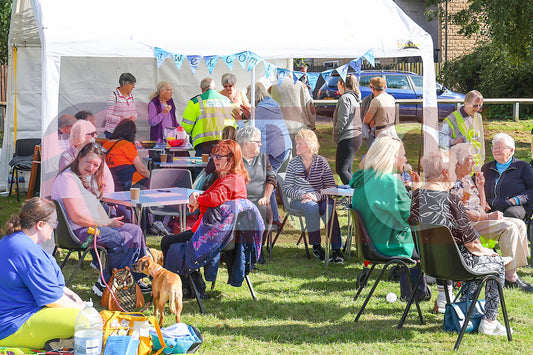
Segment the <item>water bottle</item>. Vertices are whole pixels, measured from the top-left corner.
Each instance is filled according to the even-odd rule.
[[[99,313],[93,306],[92,300],[89,302],[85,302],[85,307],[81,310],[76,319],[74,337],[74,351],[75,355],[102,354],[103,330],[103,321]]]

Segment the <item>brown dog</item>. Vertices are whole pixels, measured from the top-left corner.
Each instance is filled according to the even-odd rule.
[[[164,266],[164,259],[162,251],[158,250],[154,248],[149,248],[149,251],[148,256],[152,256],[152,260],[156,262],[158,264],[162,266]]]
[[[183,307],[182,300],[182,285],[180,276],[164,268],[152,260],[151,256],[145,256],[138,260],[138,262],[132,265],[132,269],[134,272],[143,273],[153,277],[152,283],[152,287],[154,307],[154,315],[157,317],[159,313],[159,325],[162,326],[164,318],[164,312],[165,304],[169,301],[169,309],[176,317],[176,323],[180,323],[180,315]]]

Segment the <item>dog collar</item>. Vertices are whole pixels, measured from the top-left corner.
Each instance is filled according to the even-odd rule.
[[[153,276],[151,277],[155,277],[155,276],[162,268],[160,265],[158,268],[153,271],[152,271],[151,275]]]

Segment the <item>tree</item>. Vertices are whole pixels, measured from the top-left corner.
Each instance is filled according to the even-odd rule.
[[[448,20],[462,27],[460,33],[469,36],[476,34],[484,35],[487,39],[498,47],[506,50],[515,62],[521,62],[532,56],[533,52],[533,2],[520,0],[469,0],[467,8],[456,13],[449,15]],[[430,0],[426,2],[427,9],[426,14],[430,20],[438,16],[442,19],[445,14],[444,4],[450,0]]]
[[[6,64],[8,59],[8,38],[10,26],[11,12],[12,4],[12,0],[2,0],[0,3],[0,64]]]

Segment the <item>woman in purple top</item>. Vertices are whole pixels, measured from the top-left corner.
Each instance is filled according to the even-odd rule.
[[[150,130],[150,140],[161,142],[164,138],[164,128],[169,127],[177,127],[178,123],[176,117],[176,108],[173,99],[172,100],[173,88],[172,83],[167,81],[160,81],[157,86],[157,90],[152,93],[149,98],[150,102],[148,106],[148,111]]]

